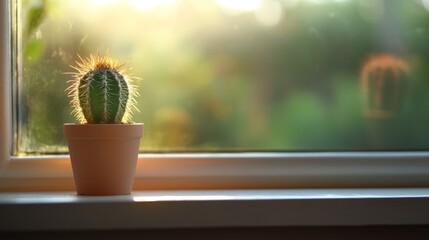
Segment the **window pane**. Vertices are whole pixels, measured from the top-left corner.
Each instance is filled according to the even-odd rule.
[[[69,76],[62,73],[73,71],[69,65],[74,65],[79,55],[83,57],[99,53],[103,55],[108,51],[109,55],[125,62],[135,76],[143,79],[137,82],[139,90],[138,107],[141,111],[134,114],[133,121],[145,123],[145,136],[141,143],[141,151],[267,151],[424,150],[429,146],[429,0],[228,0],[164,0],[150,1],[128,0],[23,0],[17,2],[17,67],[17,153],[51,153],[67,151],[62,131],[63,123],[76,121],[70,113],[69,101],[64,90]]]

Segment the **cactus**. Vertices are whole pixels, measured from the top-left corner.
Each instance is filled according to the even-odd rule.
[[[82,59],[79,55],[80,61],[76,62],[78,66],[70,66],[78,72],[69,73],[74,77],[69,81],[70,85],[66,90],[71,100],[71,105],[73,109],[72,114],[74,114],[80,123],[97,124],[109,124],[130,123],[132,110],[137,110],[135,107],[135,98],[137,94],[135,86],[132,83],[133,77],[127,76],[124,64],[107,56],[96,56],[90,55],[90,58]]]
[[[364,112],[367,117],[380,119],[394,117],[402,104],[407,83],[406,79],[409,71],[409,66],[405,61],[395,56],[385,54],[381,54],[370,57],[363,66],[361,71],[360,82],[364,106]]]

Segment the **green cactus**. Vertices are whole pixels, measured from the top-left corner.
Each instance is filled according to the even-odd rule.
[[[68,81],[72,84],[67,88],[73,109],[73,113],[77,118],[80,123],[97,124],[112,124],[127,123],[131,121],[130,117],[132,110],[136,110],[134,97],[136,96],[135,86],[132,83],[133,77],[127,76],[123,64],[109,57],[95,56],[92,55],[88,58],[84,59],[80,58],[80,62],[77,62],[77,67],[72,66],[77,72],[71,73],[74,78]]]

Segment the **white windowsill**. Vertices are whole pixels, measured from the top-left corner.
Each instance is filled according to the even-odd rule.
[[[333,152],[319,153],[236,153],[212,154],[208,153],[192,154],[141,154],[138,161],[134,187],[135,191],[144,190],[226,189],[278,189],[341,188],[420,188],[429,187],[429,152]],[[0,192],[70,191],[74,190],[73,176],[68,155],[58,156],[12,157],[0,171]]]
[[[73,192],[41,193],[0,193],[0,231],[26,231],[128,229],[177,228],[282,226],[351,226],[374,225],[414,225],[429,224],[429,188],[412,188],[402,189],[318,189],[296,190],[221,190],[199,191],[144,191],[134,192],[128,196],[90,197],[78,196]]]

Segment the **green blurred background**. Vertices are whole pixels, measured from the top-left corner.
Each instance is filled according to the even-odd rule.
[[[149,1],[127,0],[22,0],[13,6],[12,11],[16,17],[14,46],[16,66],[15,71],[17,96],[16,154],[63,153],[67,151],[62,131],[63,122],[77,122],[70,113],[69,100],[65,91],[69,76],[62,73],[72,71],[79,54],[83,57],[108,51],[110,56],[125,62],[135,76],[141,78],[137,83],[139,90],[138,107],[140,111],[134,114],[133,121],[145,123],[145,134],[140,146],[142,152],[309,151],[414,150],[429,150],[429,10],[429,0],[291,0],[167,0]],[[404,62],[409,68],[406,72],[389,63],[379,63],[367,77],[361,72],[369,58],[383,53]],[[376,111],[389,111],[387,118],[363,114],[378,95],[387,102]],[[363,95],[362,82],[364,78],[369,80],[369,96]],[[387,109],[382,107],[393,103],[396,107]]]

